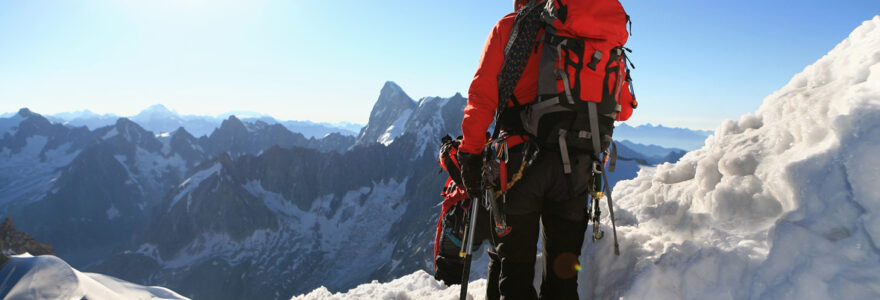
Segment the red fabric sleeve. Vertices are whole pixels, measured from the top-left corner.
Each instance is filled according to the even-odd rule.
[[[509,14],[500,20],[490,33],[484,46],[479,65],[468,92],[468,102],[464,112],[462,124],[462,132],[463,138],[459,150],[468,153],[480,153],[486,141],[486,133],[493,120],[498,103],[498,87],[497,78],[503,63],[504,57],[503,51],[516,14]]]

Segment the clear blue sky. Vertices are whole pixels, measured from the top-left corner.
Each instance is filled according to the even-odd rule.
[[[233,110],[251,110],[270,114],[281,119],[365,122],[384,80],[394,80],[415,98],[466,93],[487,33],[498,19],[511,10],[511,0],[415,0],[235,1],[225,0],[85,1],[0,0],[0,113],[27,107],[44,114],[87,109],[100,113],[131,115],[157,102],[184,114],[216,114]],[[633,33],[629,45],[633,50],[635,88],[641,104],[631,124],[656,123],[672,126],[713,129],[722,121],[756,110],[763,98],[786,83],[796,73],[831,49],[864,21],[880,13],[880,0],[838,1],[754,1],[641,1],[623,0],[624,6],[634,18]]]

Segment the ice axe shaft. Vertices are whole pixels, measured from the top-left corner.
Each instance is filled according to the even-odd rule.
[[[465,259],[463,267],[460,294],[460,300],[465,300],[467,297],[467,291],[469,280],[470,267],[471,265],[473,248],[474,234],[477,219],[478,199],[471,199],[470,216],[469,222],[466,229],[466,237],[462,244],[464,248],[460,255]]]
[[[609,212],[609,216],[611,220],[613,236],[614,240],[614,253],[619,256],[620,254],[619,246],[618,241],[616,229],[615,219],[613,207],[612,197],[609,185],[608,184],[607,177],[603,175],[603,180],[606,193],[608,208]],[[604,172],[604,167],[603,170]]]

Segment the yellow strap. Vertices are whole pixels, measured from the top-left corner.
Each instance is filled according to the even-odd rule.
[[[523,163],[522,161],[518,170],[511,179],[511,180],[508,184],[508,190],[512,189],[515,184],[522,178],[523,172],[526,164],[524,160]],[[495,198],[499,198],[505,191],[503,192],[499,190],[500,191],[495,191]]]

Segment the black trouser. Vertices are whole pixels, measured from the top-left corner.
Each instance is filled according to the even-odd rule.
[[[544,257],[540,298],[545,299],[577,299],[577,273],[579,266],[578,260],[587,226],[584,215],[587,203],[587,188],[590,181],[592,160],[589,155],[572,156],[572,174],[564,175],[561,159],[558,152],[542,152],[520,181],[508,192],[503,206],[508,223],[512,228],[511,233],[503,238],[491,235],[501,264],[498,286],[503,299],[534,299],[538,297],[533,285],[538,236],[540,228],[539,224],[543,226],[542,236]],[[511,163],[517,162],[520,156],[511,148]],[[515,170],[519,167],[513,164],[510,169]]]

